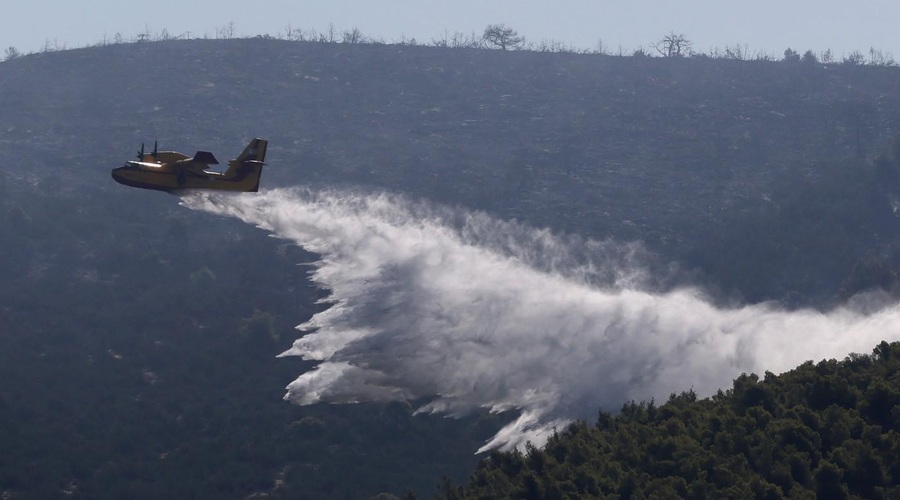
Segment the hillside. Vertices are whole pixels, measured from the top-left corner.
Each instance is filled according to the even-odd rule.
[[[900,394],[897,390],[900,374],[900,343],[878,345],[871,356],[857,355],[841,361],[809,362],[779,377],[768,372],[762,381],[755,375],[738,377],[731,389],[700,401],[692,391],[673,395],[664,405],[627,403],[616,417],[601,411],[595,425],[578,424],[554,436],[543,450],[531,448],[525,453],[494,453],[482,463],[464,489],[444,484],[443,498],[671,498],[896,498],[900,493]]]
[[[778,62],[672,58],[665,59],[396,46],[305,43],[263,40],[200,40],[121,45],[29,56],[0,65],[0,104],[4,110],[3,157],[17,167],[3,169],[11,182],[51,178],[70,189],[88,187],[111,191],[119,188],[100,181],[114,162],[150,140],[175,149],[207,149],[228,154],[251,135],[269,137],[273,148],[264,186],[338,183],[393,190],[436,201],[486,210],[495,215],[594,238],[642,242],[667,260],[704,273],[703,283],[753,302],[787,297],[812,305],[831,300],[859,257],[892,244],[893,226],[867,211],[866,165],[894,139],[900,108],[896,68],[803,65]],[[808,228],[797,235],[792,225]]]
[[[0,491],[17,497],[245,497],[253,493],[310,498],[358,498],[383,492],[428,494],[443,474],[460,482],[476,465],[472,452],[513,416],[507,414],[454,419],[409,414],[415,403],[295,407],[281,401],[284,386],[313,363],[292,358],[272,360],[298,336],[292,328],[325,307],[301,264],[316,258],[245,224],[181,208],[176,197],[124,188],[109,179],[109,171],[134,155],[142,142],[189,153],[201,148],[227,160],[254,135],[271,141],[262,188],[296,185],[398,193],[410,198],[484,211],[496,218],[586,238],[642,243],[659,289],[693,282],[721,302],[780,301],[788,307],[826,307],[874,284],[890,289],[900,263],[892,204],[900,157],[889,150],[900,127],[899,69],[791,64],[777,62],[642,58],[384,45],[350,45],[249,39],[173,41],[117,45],[31,55],[0,64],[0,370]]]

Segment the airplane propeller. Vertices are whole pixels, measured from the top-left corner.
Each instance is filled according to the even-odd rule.
[[[140,150],[137,154],[138,161],[143,161],[145,154],[145,146],[143,142]],[[158,153],[158,141],[154,141],[154,147],[151,156],[156,160]]]

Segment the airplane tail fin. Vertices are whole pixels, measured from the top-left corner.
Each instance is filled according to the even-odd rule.
[[[257,161],[263,163],[265,160],[267,145],[267,141],[260,138],[254,138],[247,146],[239,156],[233,162]]]
[[[258,190],[260,177],[266,154],[267,145],[267,141],[259,138],[254,138],[247,146],[239,156],[229,162],[229,167],[225,174],[225,178],[235,179],[240,186],[240,190],[257,192]]]
[[[247,176],[242,183],[244,191],[258,192],[263,164],[260,162],[255,162],[249,167],[249,172],[247,172]]]

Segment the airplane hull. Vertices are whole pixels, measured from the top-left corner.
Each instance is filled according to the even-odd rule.
[[[112,176],[115,181],[121,184],[133,187],[161,191],[172,191],[182,189],[205,189],[250,192],[257,192],[262,165],[239,167],[234,175],[226,176],[222,174],[209,172],[199,173],[188,171],[179,173],[168,171],[157,171],[129,166],[117,168],[112,171]]]

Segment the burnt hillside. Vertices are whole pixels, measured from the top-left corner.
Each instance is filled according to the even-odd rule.
[[[859,257],[892,241],[884,227],[858,227],[874,220],[872,214],[848,214],[866,220],[832,221],[819,205],[807,210],[794,205],[811,197],[814,203],[857,196],[843,179],[870,175],[868,163],[892,140],[900,113],[898,69],[685,58],[673,59],[457,49],[386,45],[351,45],[256,40],[200,40],[129,44],[33,55],[0,65],[1,150],[7,182],[47,179],[75,198],[79,189],[119,192],[120,187],[107,182],[108,171],[143,143],[158,139],[164,147],[180,150],[209,149],[224,158],[251,136],[267,136],[272,144],[264,186],[338,183],[404,192],[414,196],[486,210],[496,215],[591,237],[641,241],[668,259],[705,272],[708,284],[756,301],[798,292],[809,304],[831,297]],[[799,217],[803,226],[825,225],[801,235],[784,226],[783,219]],[[745,270],[720,257],[733,250]],[[829,256],[807,267],[813,249]],[[854,241],[832,242],[834,231]],[[732,234],[735,227],[746,224],[747,232]]]
[[[0,380],[0,493],[17,497],[244,498],[255,492],[290,498],[364,498],[381,492],[429,494],[443,474],[460,481],[477,463],[472,455],[509,415],[454,420],[409,414],[416,404],[293,407],[281,400],[283,386],[312,364],[295,358],[271,359],[294,341],[294,327],[323,307],[301,264],[315,258],[239,222],[183,209],[175,197],[114,184],[109,173],[145,144],[191,153],[207,149],[226,162],[254,135],[271,141],[261,187],[313,184],[397,192],[411,197],[487,211],[496,217],[591,238],[641,242],[658,256],[660,268],[710,289],[721,300],[780,300],[790,306],[825,306],[872,285],[891,288],[900,264],[894,208],[900,187],[900,156],[889,149],[900,128],[900,70],[893,68],[805,65],[778,62],[647,58],[382,45],[352,45],[249,39],[136,43],[31,55],[0,63]]]

